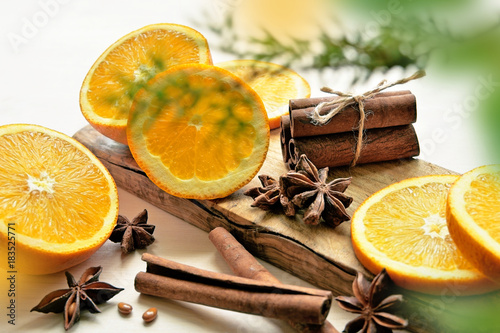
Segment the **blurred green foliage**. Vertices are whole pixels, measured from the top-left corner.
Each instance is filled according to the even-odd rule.
[[[401,12],[413,14],[417,12],[442,11],[447,11],[451,8],[454,8],[466,6],[475,2],[476,1],[464,0],[339,0],[360,12],[381,11],[389,10],[392,8],[398,8]],[[334,2],[338,2],[335,0],[328,0]]]
[[[291,43],[282,43],[268,31],[257,37],[243,37],[236,32],[230,12],[223,21],[208,21],[208,28],[221,38],[210,45],[239,58],[247,58],[275,62],[298,69],[314,69],[319,71],[349,67],[355,69],[352,84],[366,80],[375,73],[383,73],[395,67],[413,70],[417,69],[438,68],[444,72],[471,74],[474,79],[482,76],[495,83],[500,81],[500,6],[492,8],[483,1],[465,0],[328,0],[331,4],[336,16],[348,18],[349,24],[343,27],[342,34],[333,36],[325,29],[318,40],[291,39]],[[479,117],[484,123],[484,139],[490,150],[500,162],[500,89],[495,86],[496,91],[485,98],[481,98]],[[244,38],[247,47],[241,47]]]

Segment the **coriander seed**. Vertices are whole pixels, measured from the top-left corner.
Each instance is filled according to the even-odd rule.
[[[120,302],[118,305],[118,311],[122,314],[123,314],[127,315],[131,313],[133,308],[130,304],[124,302]]]
[[[144,313],[142,317],[145,322],[148,323],[154,320],[157,316],[157,310],[155,307],[151,307],[153,308],[150,308],[146,311]]]

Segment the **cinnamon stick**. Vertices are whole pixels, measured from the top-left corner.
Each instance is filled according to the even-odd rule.
[[[218,308],[259,315],[279,319],[295,318],[301,322],[315,324],[322,324],[325,320],[331,306],[332,295],[330,291],[258,281],[204,270],[178,263],[146,253],[141,258],[148,263],[146,272],[139,272],[135,278],[135,289],[140,293],[177,300],[197,303]]]
[[[289,152],[291,159],[291,163],[296,163],[301,154],[305,154],[317,168],[342,166],[350,164],[354,157],[354,148],[356,144],[356,135],[353,131],[335,134],[296,138],[292,138],[289,142]],[[419,155],[419,148],[418,139],[414,127],[410,125],[392,127],[367,130],[364,137],[363,144],[360,156],[357,162],[358,164],[384,161],[412,157]]]
[[[209,233],[209,238],[228,264],[235,274],[239,276],[256,280],[279,284],[282,283],[254,258],[227,230],[221,227],[217,227]],[[295,328],[298,332],[305,333],[339,333],[330,322],[326,321],[321,325],[306,324],[298,322],[295,319],[289,320],[290,325]]]
[[[221,227],[218,227],[209,232],[209,238],[232,270],[237,276],[243,277],[255,280],[264,281],[278,284],[282,283],[275,277],[250,254],[227,230]]]
[[[290,118],[289,115],[283,115],[285,116],[281,116],[280,131],[280,140],[283,160],[286,166],[290,169],[294,168],[291,164],[291,158],[290,153],[288,148],[289,146],[289,142],[291,138],[290,122]]]
[[[335,100],[338,97],[324,97],[322,98],[310,98],[306,99],[290,100],[289,105],[291,135],[293,138],[349,132],[358,127],[360,116],[357,104],[346,107],[334,117],[331,121],[326,124],[320,126],[312,124],[310,117],[317,105],[322,102]],[[384,92],[378,94],[374,97],[365,100],[364,103],[366,115],[364,129],[382,128],[396,126],[407,125],[415,122],[417,117],[416,106],[416,97],[410,92],[406,90],[402,91]],[[336,105],[332,105],[321,110],[320,114],[326,114],[336,107]]]

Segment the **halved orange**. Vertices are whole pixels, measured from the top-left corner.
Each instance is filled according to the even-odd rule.
[[[353,215],[351,227],[352,244],[357,258],[372,273],[377,274],[385,267],[396,284],[407,289],[434,294],[452,292],[457,295],[477,294],[492,290],[498,287],[472,266],[459,252],[448,231],[445,214],[448,190],[458,177],[454,175],[435,175],[407,179],[389,186],[375,193],[362,203]]]
[[[181,25],[164,23],[149,25],[126,35],[114,43],[98,58],[89,71],[82,85],[80,96],[80,104],[82,113],[92,126],[103,134],[119,142],[126,144],[126,126],[129,112],[135,93],[146,84],[146,82],[157,74],[175,65],[187,63],[199,63],[212,64],[211,54],[206,39],[194,29]]]
[[[118,194],[114,180],[99,160],[85,147],[75,140],[61,133],[36,125],[15,124],[0,126],[0,217],[0,246],[3,259],[0,265],[8,270],[31,274],[45,274],[64,270],[87,259],[107,240],[115,225],[118,215]]]
[[[467,259],[477,268],[486,275],[496,281],[500,283],[500,164],[478,167],[462,175],[453,185],[450,190],[447,203],[447,217],[450,233],[458,248]]]
[[[254,89],[263,101],[268,115],[269,121],[270,129],[278,128],[280,125],[280,119],[282,115],[288,114],[289,104],[289,99],[305,98],[310,97],[311,90],[310,86],[306,80],[296,72],[291,69],[278,64],[254,60],[233,60],[215,64],[217,66],[226,69],[239,77]]]
[[[262,165],[266,156],[270,137],[268,122],[264,106],[260,98],[246,83],[226,70],[214,66],[197,64],[187,64],[173,67],[150,80],[145,88],[137,93],[130,114],[127,131],[129,147],[138,164],[155,184],[167,192],[180,197],[199,199],[211,199],[225,197],[243,186],[253,178]]]

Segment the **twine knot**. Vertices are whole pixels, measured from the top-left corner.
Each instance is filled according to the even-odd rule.
[[[359,109],[360,117],[357,130],[358,130],[358,134],[354,158],[350,166],[355,166],[361,153],[363,141],[365,115],[364,104],[366,100],[374,97],[379,93],[386,89],[400,84],[404,84],[408,82],[426,76],[425,71],[419,70],[412,75],[388,84],[386,80],[383,80],[374,88],[360,95],[338,91],[332,89],[328,87],[321,88],[321,91],[333,94],[340,96],[336,99],[331,101],[321,103],[316,106],[313,112],[310,116],[312,124],[320,126],[327,124],[331,119],[349,105],[357,104]],[[335,105],[337,106],[324,115],[320,113],[323,109]]]

